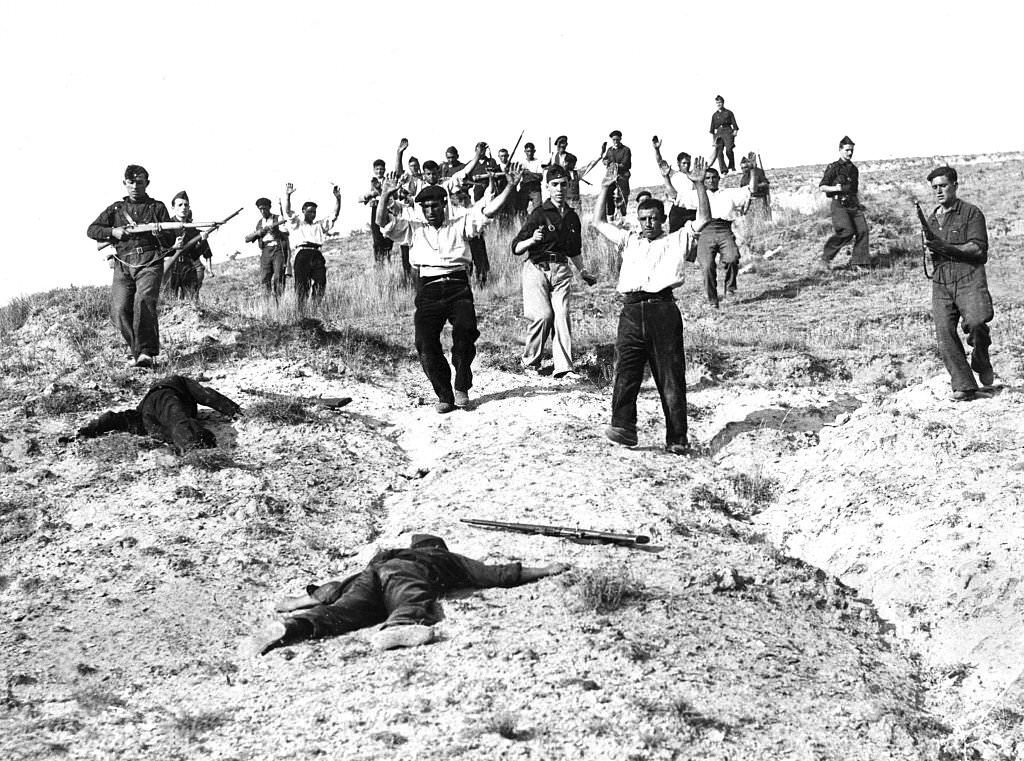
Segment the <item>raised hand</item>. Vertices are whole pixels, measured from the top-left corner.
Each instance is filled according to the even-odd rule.
[[[693,183],[703,183],[707,163],[705,158],[701,156],[697,156],[693,158],[689,172],[688,171],[687,176]]]
[[[381,182],[381,196],[383,197],[395,192],[399,186],[401,179],[401,177],[398,172],[393,171],[385,174],[385,175]]]
[[[286,195],[292,195],[295,191],[295,187],[292,182],[285,183],[285,191]]]
[[[409,146],[409,140],[403,137],[400,141],[398,149],[404,152]]]
[[[505,172],[510,186],[516,186],[521,181],[523,174],[523,166],[519,163],[513,162],[508,165],[508,167]]]
[[[340,199],[341,195],[340,187],[337,185],[333,185],[332,192],[334,196],[336,199]]]
[[[660,150],[662,146],[662,142],[659,137],[656,135],[652,137],[652,142],[653,146],[656,150]]]

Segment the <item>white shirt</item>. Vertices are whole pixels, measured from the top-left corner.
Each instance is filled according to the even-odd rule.
[[[711,219],[731,222],[743,216],[743,211],[750,198],[750,186],[739,188],[729,188],[707,193],[709,201]]]
[[[697,192],[694,188],[692,182],[687,175],[681,172],[673,170],[669,176],[669,181],[676,194],[674,205],[683,209],[698,209],[698,199]]]
[[[620,293],[643,291],[654,293],[667,288],[675,288],[685,281],[685,254],[695,235],[692,222],[687,222],[682,228],[671,234],[664,233],[655,240],[649,240],[632,231],[623,229],[607,222],[594,224],[596,230],[615,245],[622,258],[617,289]]]
[[[398,210],[382,228],[382,233],[397,242],[411,241],[410,264],[420,266],[420,276],[440,275],[468,269],[472,261],[468,240],[480,234],[489,219],[475,206],[456,218],[448,218],[439,229],[429,224],[419,207],[412,208],[404,207]]]
[[[290,243],[293,250],[304,244],[313,244],[322,247],[335,223],[334,219],[317,220],[312,223],[306,223],[303,218],[293,211],[289,216],[288,227],[290,231]]]

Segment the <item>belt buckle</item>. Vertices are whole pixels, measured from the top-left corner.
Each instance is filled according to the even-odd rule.
[[[136,247],[133,252],[137,255],[141,255],[145,253],[145,249],[142,247]]]

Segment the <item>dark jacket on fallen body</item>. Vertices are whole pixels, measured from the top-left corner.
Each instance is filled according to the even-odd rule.
[[[216,439],[213,433],[201,425],[197,419],[198,405],[209,407],[231,418],[242,410],[238,404],[212,389],[207,388],[186,376],[170,375],[154,383],[136,409],[119,411],[108,411],[79,430],[77,438],[93,438],[108,432],[118,431],[151,436],[172,444],[179,453],[198,448],[212,448],[216,446]]]

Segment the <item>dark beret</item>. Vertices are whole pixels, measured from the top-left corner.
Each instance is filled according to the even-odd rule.
[[[562,166],[555,164],[548,168],[546,175],[546,181],[550,182],[557,179],[562,179],[567,177],[567,174],[565,170]]]
[[[424,187],[416,196],[415,202],[421,204],[429,201],[438,200],[447,200],[447,193],[444,188],[436,185]]]
[[[556,144],[563,141],[567,143],[567,136],[563,135],[561,135],[556,138],[554,142]]]
[[[617,137],[621,138],[623,133],[619,130],[613,130],[613,131],[609,133],[609,137],[612,138]]]

